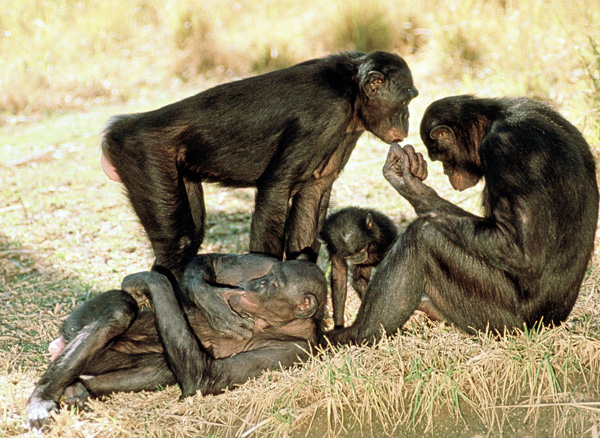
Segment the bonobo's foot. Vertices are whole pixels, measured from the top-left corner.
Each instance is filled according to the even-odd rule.
[[[143,290],[138,289],[134,288],[128,288],[128,289],[124,291],[126,292],[135,300],[137,304],[139,309],[140,309],[145,306],[146,307],[151,307],[151,305],[149,297],[145,294]]]
[[[30,398],[27,408],[27,417],[32,428],[41,429],[52,421],[52,412],[59,412],[58,403],[52,400],[31,400]]]
[[[323,334],[323,338],[320,345],[373,345],[381,339],[383,332],[360,328],[355,325],[352,325],[348,327],[340,329],[334,329]]]
[[[151,306],[149,292],[149,282],[153,280],[159,274],[152,272],[141,272],[128,275],[122,280],[121,288],[135,300],[140,310],[144,306],[149,307]]]
[[[335,326],[333,330],[324,333],[320,340],[320,346],[325,347],[332,345],[336,345],[349,344],[351,340],[350,332],[348,328],[344,328],[344,326]]]
[[[65,389],[64,395],[65,399],[65,403],[70,406],[75,407],[80,410],[84,410],[87,409],[87,402],[90,397],[90,394],[85,386],[80,382],[76,382]]]

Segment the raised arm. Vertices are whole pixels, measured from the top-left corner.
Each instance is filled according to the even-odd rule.
[[[242,291],[237,287],[244,281],[265,275],[272,265],[275,259],[271,257],[256,254],[236,255],[214,254],[204,254],[196,257],[186,268],[182,278],[181,287],[193,304],[198,307],[212,329],[218,332],[236,339],[248,339],[252,336],[253,320],[241,317],[230,308],[226,297],[232,293],[238,293]]]
[[[471,254],[481,258],[495,267],[516,275],[533,276],[538,275],[545,258],[545,247],[539,244],[541,237],[537,235],[543,230],[543,226],[535,227],[531,225],[543,212],[536,212],[535,204],[526,203],[520,204],[511,202],[510,206],[497,205],[489,217],[484,218],[470,213],[440,197],[435,190],[424,184],[422,180],[427,176],[426,163],[420,153],[416,153],[413,147],[408,145],[404,148],[397,144],[392,144],[383,171],[384,176],[397,191],[410,202],[419,216],[428,218],[429,222],[459,246]]]

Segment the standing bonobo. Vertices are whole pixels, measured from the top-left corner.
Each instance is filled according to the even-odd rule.
[[[344,311],[347,294],[347,283],[348,263],[352,264],[352,286],[361,298],[370,278],[372,269],[378,265],[396,238],[397,234],[396,228],[391,219],[377,210],[354,207],[347,207],[329,216],[323,225],[320,235],[327,248],[331,262],[331,282],[334,328],[341,328],[344,324]]]
[[[369,53],[349,52],[309,61],[281,70],[217,86],[191,97],[151,112],[114,117],[104,134],[102,167],[111,179],[122,181],[132,205],[152,243],[156,265],[171,270],[178,278],[185,266],[197,252],[204,237],[205,211],[202,182],[214,182],[231,187],[257,187],[255,206],[251,224],[250,251],[282,258],[285,250],[288,260],[304,254],[314,261],[318,250],[317,233],[327,211],[332,184],[346,163],[361,133],[366,129],[387,143],[404,140],[408,131],[408,104],[417,95],[408,66],[400,56],[384,52]]]
[[[411,203],[419,217],[396,242],[378,268],[365,292],[355,323],[349,328],[328,335],[335,342],[357,342],[377,340],[382,327],[391,334],[403,325],[420,303],[422,295],[426,294],[437,311],[461,329],[469,332],[489,329],[498,333],[539,323],[552,324],[564,321],[574,305],[592,253],[598,214],[598,192],[594,159],[588,145],[578,130],[548,106],[525,98],[486,99],[469,96],[456,96],[435,101],[426,111],[421,124],[421,136],[432,160],[441,162],[453,188],[461,190],[471,187],[484,177],[483,217],[471,214],[443,199],[422,181],[427,175],[426,162],[412,147],[392,144],[383,171],[385,177],[396,190]]]
[[[113,290],[86,301],[73,312],[63,325],[58,343],[62,349],[36,386],[28,402],[28,418],[33,427],[40,428],[49,421],[64,392],[67,404],[82,406],[90,395],[99,396],[118,391],[153,390],[160,386],[178,383],[185,397],[199,390],[204,395],[217,393],[259,375],[265,370],[291,366],[306,359],[312,343],[316,342],[321,330],[327,291],[327,284],[323,273],[315,264],[304,261],[282,261],[258,254],[240,255],[206,254],[195,258],[185,270],[181,284],[184,292],[189,288],[201,290],[213,301],[220,301],[242,316],[254,320],[252,336],[246,341],[217,333],[208,326],[204,310],[191,305],[178,287],[174,290],[167,278],[156,272],[146,272],[130,275],[123,280],[122,290]],[[151,300],[153,310],[137,305],[147,298]]]

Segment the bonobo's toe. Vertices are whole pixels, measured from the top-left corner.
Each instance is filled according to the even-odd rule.
[[[64,402],[68,405],[76,408],[80,410],[85,410],[87,407],[87,402],[90,396],[90,394],[85,386],[80,382],[76,382],[65,389],[64,396]]]

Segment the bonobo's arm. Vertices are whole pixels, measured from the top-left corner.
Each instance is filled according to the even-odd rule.
[[[241,317],[231,309],[226,300],[227,293],[239,293],[238,285],[251,279],[262,277],[268,272],[275,260],[271,257],[255,254],[240,255],[204,254],[196,257],[186,268],[182,277],[181,288],[199,309],[211,328],[220,333],[238,339],[248,339],[252,336],[253,320]]]
[[[198,388],[203,395],[217,394],[233,387],[244,383],[252,378],[258,377],[266,370],[278,370],[282,368],[287,368],[299,363],[305,362],[309,356],[309,343],[302,339],[287,339],[270,339],[263,342],[264,346],[257,349],[236,354],[232,356],[216,360],[210,360],[208,370],[199,378]]]
[[[196,394],[198,377],[208,368],[210,358],[200,345],[191,328],[186,318],[169,280],[164,276],[156,272],[143,272],[129,275],[122,280],[122,290],[142,293],[151,299],[158,332],[164,349],[166,359],[173,374],[182,391],[182,397]]]
[[[467,252],[483,259],[488,263],[513,275],[526,276],[536,276],[542,268],[545,257],[545,248],[541,240],[531,223],[527,227],[525,221],[532,222],[535,217],[534,206],[526,203],[519,205],[512,204],[497,206],[491,218],[485,218],[474,215],[441,198],[436,191],[421,181],[427,177],[427,166],[421,154],[415,152],[412,146],[408,145],[404,148],[394,142],[390,148],[383,170],[384,176],[397,191],[411,203],[418,215],[427,217],[430,223]]]
[[[222,359],[216,360],[207,354],[195,336],[174,293],[170,283],[166,277],[156,272],[144,272],[127,276],[123,281],[122,286],[125,291],[132,290],[146,294],[152,301],[157,327],[167,361],[182,392],[182,398],[193,395],[199,390],[205,395],[219,393],[226,389],[243,383],[250,378],[257,377],[265,370],[291,366],[307,359],[309,347],[307,340],[287,337],[269,339],[263,338],[256,342],[257,349],[236,354]]]

